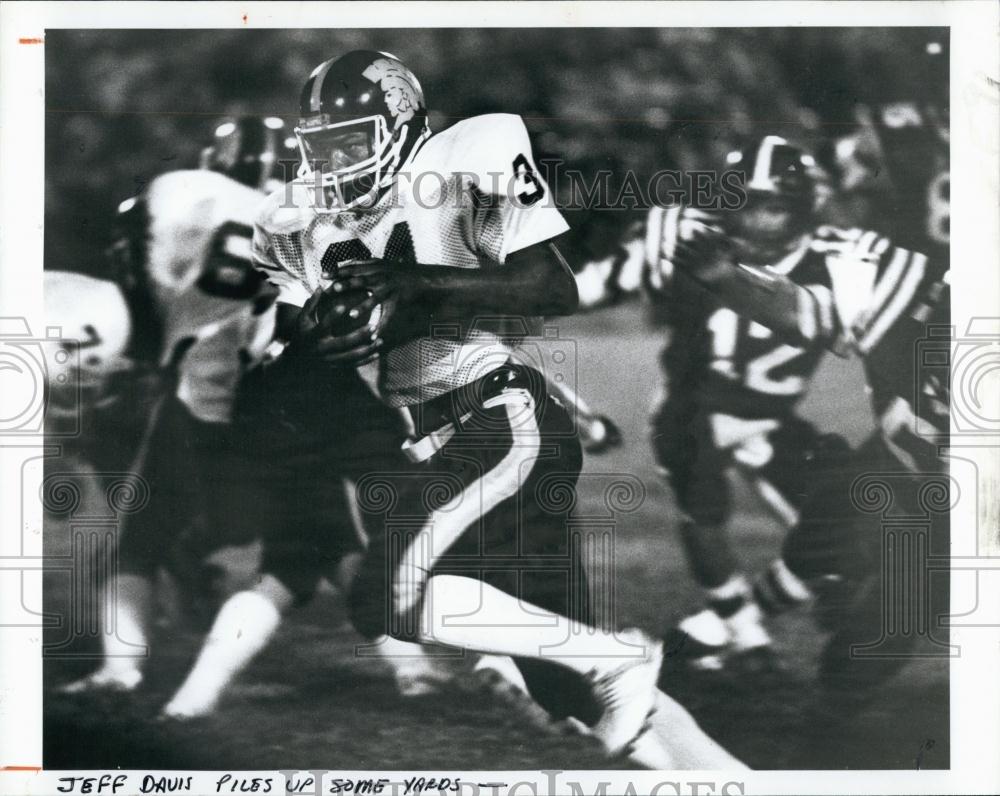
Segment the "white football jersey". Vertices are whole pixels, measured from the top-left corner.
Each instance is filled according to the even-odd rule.
[[[523,121],[516,115],[495,114],[469,118],[423,141],[393,185],[372,208],[337,212],[323,210],[312,183],[296,182],[273,194],[259,217],[254,234],[254,262],[281,291],[277,301],[302,306],[316,288],[328,285],[340,261],[367,257],[460,268],[501,268],[509,254],[560,235],[569,228],[537,173]],[[418,338],[385,353],[379,360],[379,390],[385,403],[398,407],[423,402],[480,377],[504,361],[511,349],[498,335],[484,329],[474,329],[460,339],[446,329],[438,336]]]
[[[189,338],[196,339],[181,361],[177,396],[196,417],[207,422],[226,422],[230,420],[237,384],[247,362],[260,357],[273,335],[274,309],[255,315],[252,300],[224,296],[228,286],[238,286],[247,276],[250,261],[253,220],[265,196],[261,193],[222,174],[204,170],[182,170],[161,175],[151,182],[144,196],[148,217],[145,271],[157,310],[162,315],[163,341],[161,364],[169,363],[179,342]]]

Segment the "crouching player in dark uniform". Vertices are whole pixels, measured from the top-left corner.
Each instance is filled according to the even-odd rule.
[[[292,333],[286,354],[328,363],[362,363],[378,357],[377,389],[386,405],[405,409],[413,428],[402,446],[411,465],[396,472],[375,471],[358,480],[358,505],[383,517],[382,529],[374,530],[366,564],[352,594],[354,622],[371,637],[386,632],[396,637],[515,657],[533,697],[557,716],[573,715],[584,721],[612,754],[630,754],[637,763],[735,763],[676,706],[672,717],[687,735],[668,752],[649,728],[648,717],[661,703],[655,687],[660,662],[659,645],[639,631],[613,632],[594,629],[586,612],[586,581],[567,534],[567,517],[581,462],[580,444],[564,408],[546,394],[543,375],[514,361],[510,326],[535,323],[534,316],[572,312],[577,302],[573,278],[551,240],[568,229],[533,166],[526,130],[516,115],[473,117],[431,136],[421,86],[410,70],[386,52],[357,51],[318,66],[302,90],[299,134],[305,169],[288,193],[274,196],[256,225],[256,263],[279,288]],[[552,572],[553,561],[564,564],[563,572]]]

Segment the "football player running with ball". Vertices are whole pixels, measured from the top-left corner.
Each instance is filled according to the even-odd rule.
[[[629,755],[638,765],[711,767],[739,764],[701,732],[685,712],[656,692],[661,646],[638,630],[611,633],[594,628],[581,600],[570,598],[585,591],[580,565],[553,574],[552,563],[572,561],[566,522],[570,504],[557,496],[572,495],[581,464],[581,448],[564,407],[545,393],[543,375],[514,361],[511,329],[534,328],[538,316],[573,313],[577,299],[572,275],[552,241],[568,229],[534,168],[527,133],[519,117],[499,114],[470,118],[432,136],[420,83],[410,70],[391,54],[357,50],[317,66],[302,89],[299,137],[304,162],[299,180],[270,199],[254,230],[255,262],[279,289],[279,327],[289,342],[282,356],[352,367],[374,363],[376,388],[384,404],[404,410],[412,430],[402,444],[411,466],[395,472],[374,471],[358,480],[358,506],[383,516],[383,527],[373,530],[366,563],[351,596],[354,624],[372,637],[382,634],[515,658],[533,697],[557,717],[576,716],[613,755]],[[658,706],[682,737],[668,750],[649,726]]]

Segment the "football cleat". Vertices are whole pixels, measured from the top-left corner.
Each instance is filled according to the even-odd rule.
[[[784,669],[771,644],[770,636],[760,622],[760,610],[754,603],[748,603],[732,618],[724,620],[709,608],[683,619],[676,627],[669,629],[664,637],[666,668],[675,671],[680,667],[697,672],[714,672],[730,669],[752,673],[781,673]]]
[[[103,667],[90,675],[60,687],[57,692],[69,695],[80,694],[98,691],[125,692],[132,692],[139,686],[143,679],[143,673],[137,668],[114,669]]]
[[[663,659],[662,644],[636,628],[622,633],[620,637],[625,641],[640,647],[642,651],[641,657],[631,658],[606,673],[592,672],[590,679],[595,699],[604,708],[601,717],[591,730],[592,735],[601,741],[610,754],[617,755],[622,753],[646,731],[648,717],[653,711],[656,702],[657,684]]]
[[[622,444],[622,435],[616,424],[609,417],[602,415],[597,415],[580,423],[580,434],[584,449],[588,452],[594,454],[599,454]]]
[[[490,695],[520,717],[528,725],[547,733],[564,734],[572,730],[563,722],[556,720],[529,695],[527,686],[519,669],[510,657],[497,655],[482,655],[472,671],[471,688]]]
[[[675,627],[668,630],[664,637],[664,654],[667,661],[667,668],[676,670],[678,666],[695,671],[718,671],[723,668],[725,657],[731,649],[731,634],[724,621],[711,609],[706,609],[685,618]]]
[[[703,672],[718,671],[724,669],[724,660],[729,650],[728,642],[716,645],[703,643],[679,627],[674,627],[667,631],[663,639],[665,663],[665,669],[675,670],[679,667],[693,671]]]
[[[214,711],[217,704],[216,700],[208,701],[194,701],[174,698],[162,708],[159,718],[168,720],[187,721],[207,716]]]
[[[435,664],[434,660],[428,657],[418,657],[392,658],[387,656],[383,658],[391,667],[395,684],[400,695],[407,698],[425,696],[430,694],[439,693],[453,684],[453,675],[442,666]]]
[[[441,692],[443,688],[451,679],[447,676],[438,672],[424,671],[401,671],[397,669],[394,673],[394,678],[399,694],[406,698],[420,697]]]

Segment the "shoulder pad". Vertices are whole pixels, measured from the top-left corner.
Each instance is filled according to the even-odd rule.
[[[214,225],[229,220],[251,223],[259,205],[263,198],[263,194],[222,174],[205,170],[179,170],[161,175],[152,181],[146,190],[146,201],[152,223],[158,227],[201,227]]]
[[[442,173],[464,173],[472,177],[481,190],[492,192],[495,187],[505,190],[507,182],[515,173],[515,160],[521,155],[533,164],[530,142],[527,130],[521,117],[513,114],[487,114],[463,120],[429,139],[417,160],[421,171],[438,170]]]
[[[892,248],[891,241],[877,232],[860,228],[843,229],[829,225],[822,225],[815,230],[810,248],[819,253],[853,257],[867,261],[876,262]]]
[[[306,228],[315,216],[315,187],[313,183],[296,180],[281,187],[266,197],[259,206],[255,219],[255,225],[262,234],[289,234]]]

